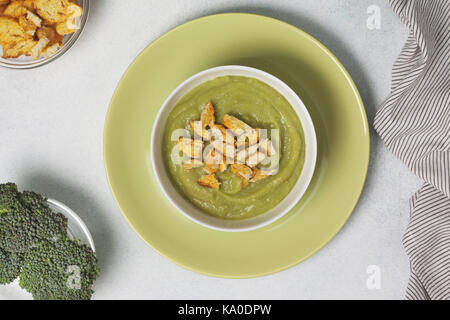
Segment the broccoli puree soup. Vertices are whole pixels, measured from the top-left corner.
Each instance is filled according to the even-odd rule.
[[[166,121],[163,138],[163,151],[164,162],[170,178],[177,190],[188,200],[207,214],[224,219],[244,219],[254,217],[273,208],[285,198],[295,185],[301,174],[305,157],[305,145],[303,129],[295,110],[279,92],[263,82],[253,78],[238,76],[224,76],[202,83],[183,96],[170,113]],[[211,128],[228,129],[234,133],[240,128],[247,132],[261,132],[267,130],[269,139],[263,140],[261,133],[256,134],[257,138],[256,143],[271,142],[271,132],[277,132],[276,154],[278,161],[277,171],[273,174],[262,174],[268,165],[263,160],[275,151],[268,152],[252,164],[248,162],[250,158],[239,164],[226,161],[226,165],[210,166],[189,150],[190,162],[181,164],[173,160],[173,149],[180,146],[179,152],[189,154],[182,148],[193,145],[192,151],[198,146],[201,150],[200,154],[205,154],[204,150],[209,150],[210,154],[225,158],[225,149],[208,148],[208,144],[213,145],[213,139],[204,132]],[[173,132],[183,128],[191,137],[174,139]],[[238,133],[232,145],[236,146],[236,155],[239,155],[238,148]],[[251,142],[247,142],[246,148],[250,149]],[[260,155],[259,151],[254,153]]]

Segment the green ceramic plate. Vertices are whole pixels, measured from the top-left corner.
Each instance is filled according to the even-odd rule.
[[[111,189],[124,215],[132,227],[149,245],[172,261],[190,270],[213,276],[232,278],[245,278],[265,275],[285,269],[306,259],[323,247],[340,229],[349,217],[359,198],[367,173],[369,154],[369,133],[364,107],[355,85],[341,64],[323,45],[306,33],[284,22],[258,15],[233,13],[208,16],[184,24],[172,30],[148,46],[129,67],[119,84],[112,99],[106,121],[104,136],[104,160]],[[151,167],[150,152],[150,137],[154,119],[164,100],[179,83],[199,71],[220,65],[245,65],[258,68],[270,73],[287,83],[302,99],[309,111],[314,122],[318,140],[318,161],[314,177],[307,192],[291,212],[273,224],[258,230],[239,233],[229,233],[207,229],[187,219],[172,206],[158,187]]]

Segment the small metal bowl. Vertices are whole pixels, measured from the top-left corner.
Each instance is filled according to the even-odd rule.
[[[79,240],[83,244],[88,245],[92,250],[95,254],[95,247],[93,239],[88,229],[84,223],[78,215],[68,207],[62,203],[58,201],[51,199],[46,199],[50,209],[54,212],[63,214],[68,220],[68,235],[71,239],[75,239]]]
[[[58,50],[55,54],[49,57],[44,57],[42,56],[35,60],[30,57],[26,56],[22,56],[17,58],[5,59],[0,57],[0,66],[15,69],[29,69],[38,67],[46,64],[51,62],[59,57],[69,50],[79,37],[83,30],[85,26],[88,19],[89,13],[89,0],[78,0],[77,4],[81,6],[83,10],[83,15],[79,19],[80,28],[74,33],[68,35],[64,37],[63,44],[62,48]]]

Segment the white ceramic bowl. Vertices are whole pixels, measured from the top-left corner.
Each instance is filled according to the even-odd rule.
[[[285,215],[302,197],[308,186],[314,173],[317,151],[316,137],[313,123],[307,110],[303,103],[293,90],[277,78],[263,71],[254,68],[232,65],[212,68],[201,72],[189,78],[175,88],[163,104],[156,118],[151,139],[151,154],[152,164],[159,184],[166,197],[184,216],[199,224],[212,229],[231,232],[248,231],[268,225]],[[304,166],[298,181],[290,192],[278,205],[264,213],[252,218],[240,220],[227,220],[214,217],[204,212],[186,199],[176,189],[170,180],[168,173],[165,167],[162,152],[163,135],[167,117],[179,100],[192,89],[205,82],[219,77],[230,76],[242,76],[254,78],[266,83],[285,97],[295,110],[301,122],[304,132],[306,148]]]

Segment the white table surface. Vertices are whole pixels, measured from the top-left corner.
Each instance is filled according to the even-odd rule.
[[[22,188],[43,193],[66,204],[79,214],[91,230],[97,247],[101,273],[95,287],[94,299],[402,299],[409,275],[409,263],[402,247],[401,238],[409,218],[409,198],[421,184],[382,144],[372,130],[371,160],[367,181],[360,200],[352,216],[342,230],[329,244],[308,260],[283,272],[260,278],[244,280],[217,279],[187,271],[165,259],[145,244],[123,218],[109,190],[103,163],[102,148],[103,126],[109,102],[118,81],[135,56],[151,42],[175,26],[201,16],[224,12],[248,12],[266,15],[281,19],[299,27],[320,40],[340,59],[355,81],[363,98],[370,124],[378,107],[389,92],[391,67],[407,36],[407,31],[384,0],[188,0],[141,0],[119,1],[92,0],[91,16],[84,33],[72,49],[61,58],[44,67],[25,71],[0,69],[0,182],[14,181]],[[0,287],[0,299],[30,299],[30,295],[14,284]],[[367,9],[372,4],[381,8],[381,29],[369,30],[366,25]],[[375,264],[381,269],[381,288],[370,290],[366,287],[367,268]]]

